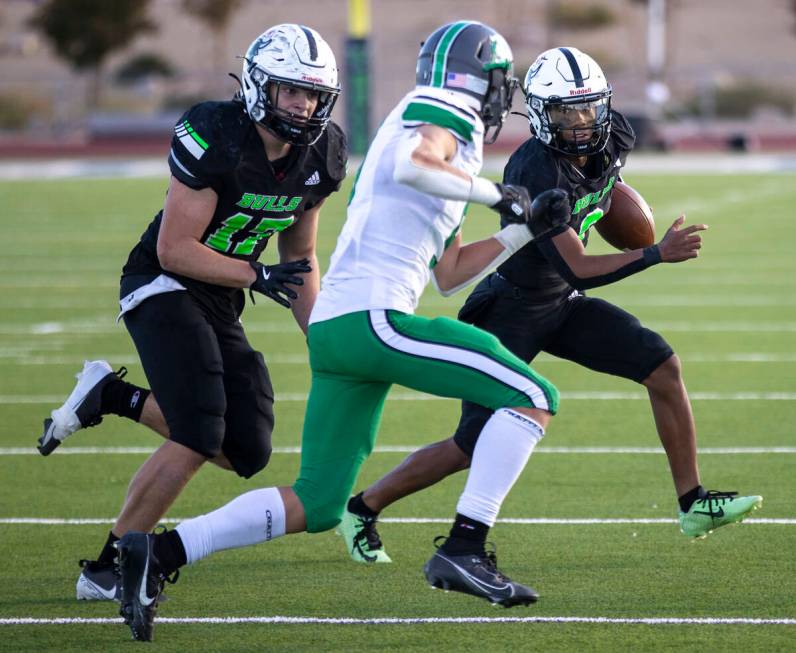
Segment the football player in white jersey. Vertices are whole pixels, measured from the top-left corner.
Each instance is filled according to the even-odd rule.
[[[497,569],[494,554],[485,551],[486,536],[507,494],[558,406],[558,390],[503,347],[495,337],[468,324],[446,318],[429,319],[413,315],[423,290],[431,278],[444,295],[474,282],[531,240],[569,219],[569,204],[563,191],[551,190],[537,197],[532,206],[526,191],[479,177],[486,129],[494,139],[508,113],[517,81],[512,75],[512,52],[502,36],[482,23],[463,21],[441,26],[424,42],[417,61],[417,87],[403,98],[382,124],[358,173],[345,224],[311,316],[308,334],[312,382],[303,431],[301,471],[294,486],[256,490],[240,496],[216,511],[181,523],[175,530],[157,534],[127,533],[118,544],[122,581],[122,613],[135,635],[151,625],[160,592],[167,575],[216,551],[255,544],[290,533],[327,531],[339,523],[360,467],[373,448],[383,405],[393,383],[432,394],[476,402],[495,411],[482,431],[450,534],[423,568],[430,585],[468,593],[508,607],[536,602],[535,590],[512,581]],[[467,202],[481,203],[511,217],[512,223],[489,238],[462,246],[460,229]]]

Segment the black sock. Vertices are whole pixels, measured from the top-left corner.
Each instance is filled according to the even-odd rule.
[[[107,383],[102,390],[101,403],[101,414],[114,414],[125,417],[137,422],[139,421],[145,400],[150,395],[150,390],[136,386],[120,379],[113,379]]]
[[[441,547],[442,550],[451,555],[463,555],[469,553],[483,553],[487,535],[489,530],[487,525],[465,516],[457,513],[448,538]]]
[[[113,544],[120,539],[110,531],[106,542],[97,560],[97,562],[104,565],[108,565],[113,563],[118,553]]]
[[[702,486],[699,485],[678,498],[679,505],[682,512],[687,512],[696,500],[703,498],[706,494],[706,492]]]
[[[363,496],[363,492],[360,493],[349,499],[348,506],[347,505],[348,511],[360,516],[370,518],[376,518],[379,513],[372,510],[364,503]]]
[[[155,533],[155,541],[153,547],[153,551],[155,556],[158,560],[162,572],[167,576],[171,575],[174,571],[187,564],[187,557],[185,549],[179,534],[176,530]]]

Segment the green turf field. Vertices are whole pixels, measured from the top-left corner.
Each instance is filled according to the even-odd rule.
[[[766,651],[796,649],[796,446],[796,266],[791,238],[796,189],[793,176],[631,176],[627,179],[654,205],[660,235],[680,211],[709,226],[701,259],[678,265],[662,265],[597,293],[636,313],[649,327],[659,329],[682,357],[699,429],[702,475],[707,487],[763,494],[764,506],[749,523],[726,528],[699,542],[688,541],[677,531],[675,497],[642,387],[543,356],[535,366],[562,390],[561,411],[502,509],[501,517],[539,522],[499,523],[492,532],[503,570],[538,589],[542,598],[534,607],[505,610],[467,596],[430,591],[420,570],[432,551],[431,538],[446,531],[465,477],[454,477],[387,510],[381,532],[394,564],[373,569],[351,563],[334,533],[287,538],[255,548],[221,553],[185,570],[160,612],[152,650],[197,651],[466,650],[723,650]],[[162,202],[166,180],[0,182],[0,206],[8,239],[0,242],[0,568],[0,651],[132,650],[128,628],[115,621],[116,605],[75,602],[77,559],[96,557],[132,475],[159,439],[135,425],[112,416],[97,428],[78,433],[47,460],[33,449],[44,417],[67,396],[85,357],[128,366],[130,381],[146,384],[124,326],[115,324],[118,274],[126,255]],[[211,467],[201,471],[168,515],[171,520],[209,511],[250,488],[291,482],[298,467],[298,444],[309,377],[304,343],[287,310],[262,300],[243,315],[252,342],[266,354],[277,395],[276,453],[267,469],[248,482]],[[360,488],[397,464],[409,449],[449,436],[457,421],[459,404],[395,388],[383,420],[378,449],[362,470]],[[344,217],[345,188],[325,208],[320,235],[320,261],[325,267]],[[464,232],[467,241],[494,231],[495,219],[485,208],[472,207]],[[444,299],[430,292],[423,299],[421,313],[454,315],[465,295]],[[197,618],[252,619],[249,623],[196,623]],[[595,235],[590,251],[609,251]]]

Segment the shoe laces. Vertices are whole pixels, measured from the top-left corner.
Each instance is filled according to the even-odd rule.
[[[120,576],[120,569],[118,560],[118,556],[116,556],[111,563],[103,563],[97,560],[79,559],[79,565],[80,567],[90,572],[99,571],[106,568],[110,568],[116,576]]]
[[[504,582],[511,582],[511,580],[500,571],[497,567],[496,545],[492,542],[486,542],[485,547],[484,556],[483,554],[484,561],[483,565],[500,580]]]
[[[739,492],[735,491],[720,491],[710,490],[702,497],[695,500],[694,504],[700,504],[700,507],[705,508],[710,515],[714,514],[716,508],[728,501],[732,502]]]
[[[377,517],[369,517],[356,514],[356,517],[359,521],[361,528],[354,537],[354,542],[360,542],[365,541],[369,550],[377,550],[383,547],[380,537],[376,528]]]
[[[506,582],[512,582],[509,578],[502,573],[497,567],[496,545],[492,542],[486,542],[482,550],[471,554],[479,558],[479,565],[483,567],[490,573],[494,575],[499,581]],[[447,536],[441,535],[435,537],[433,541],[434,546],[438,549],[442,546],[447,539]]]
[[[180,574],[180,570],[178,568],[169,575],[165,574],[160,568],[160,564],[158,564],[159,590],[162,591],[164,583],[175,584],[179,578]],[[159,535],[167,532],[168,528],[162,524],[158,524],[152,531],[152,535]],[[126,374],[126,368],[122,367],[119,371],[123,370]]]

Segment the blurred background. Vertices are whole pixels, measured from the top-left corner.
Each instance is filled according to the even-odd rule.
[[[369,136],[396,102],[414,83],[414,62],[421,40],[440,24],[463,18],[480,20],[499,30],[512,46],[519,78],[540,51],[560,45],[576,46],[593,56],[602,66],[614,88],[614,106],[631,117],[643,148],[671,152],[759,152],[796,151],[796,0],[398,0],[25,0],[4,0],[0,5],[0,159],[39,156],[162,156],[167,150],[172,128],[179,115],[195,101],[230,98],[238,86],[226,73],[240,74],[240,56],[252,40],[267,27],[282,22],[299,22],[317,29],[336,52],[344,94],[335,110],[337,121],[347,129],[355,152],[362,152]],[[510,117],[495,151],[509,150],[527,137],[527,123],[522,116]],[[514,109],[523,111],[522,98],[517,94]]]

